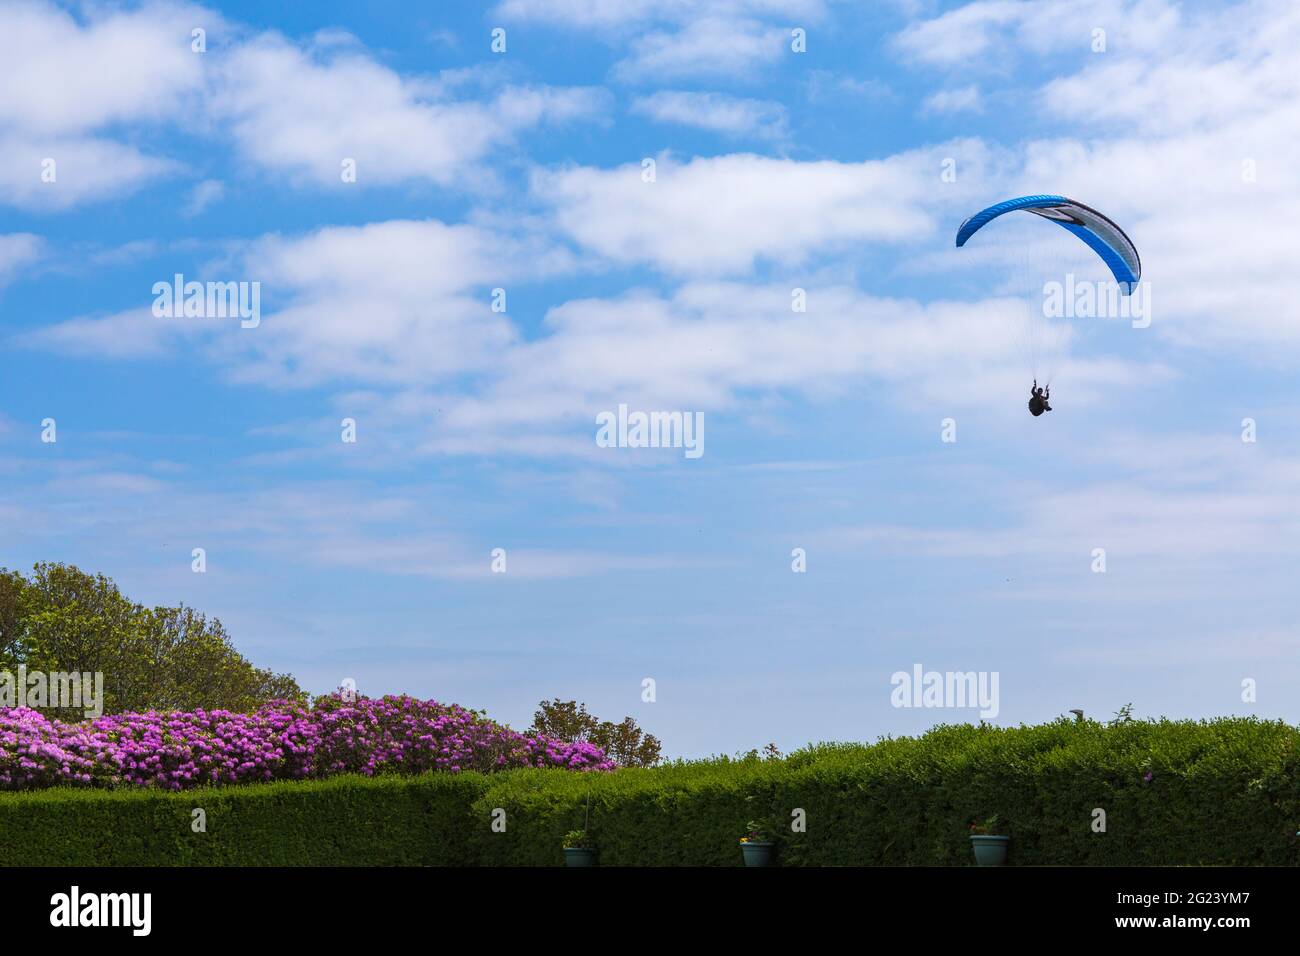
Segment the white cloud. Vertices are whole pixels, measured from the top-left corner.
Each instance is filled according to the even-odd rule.
[[[896,38],[897,45],[910,56],[924,63],[939,64],[952,64],[987,55],[999,29],[1010,24],[1017,24],[1027,13],[1031,3],[1020,0],[986,0],[982,2],[967,4],[933,19],[911,24]]]
[[[38,137],[70,138],[112,123],[171,120],[202,84],[202,55],[190,51],[190,30],[199,25],[216,31],[223,24],[219,14],[191,5],[153,3],[128,11],[87,4],[82,21],[48,2],[8,2],[0,5],[0,61],[5,65],[0,74],[0,129],[20,130]]]
[[[588,88],[506,87],[488,102],[443,100],[436,81],[404,77],[352,49],[333,47],[308,52],[277,37],[264,35],[236,49],[223,62],[211,111],[231,125],[242,152],[261,167],[327,184],[339,184],[344,159],[357,161],[359,183],[391,183],[409,179],[425,179],[444,185],[476,174],[471,164],[521,130],[550,122],[564,122],[598,113],[605,101],[603,92]]]
[[[148,306],[104,316],[81,316],[12,336],[10,341],[21,347],[53,352],[74,357],[117,360],[153,359],[168,356],[178,339],[203,334],[216,328],[212,319],[166,319],[155,317]]]
[[[1158,56],[1169,49],[1169,41],[1180,21],[1180,9],[1165,0],[978,0],[945,12],[938,17],[909,24],[895,39],[895,46],[908,58],[926,65],[969,68],[989,72],[1004,71],[1008,62],[1022,51],[1037,55],[1075,49],[1080,56],[1093,55],[1094,30],[1104,31],[1107,51],[1121,50]]]
[[[704,18],[694,21],[675,31],[655,31],[632,40],[630,56],[616,65],[615,74],[622,80],[663,82],[689,77],[733,77],[749,75],[760,67],[773,64],[786,54],[790,37],[788,29],[753,20]]]
[[[424,483],[409,487],[331,480],[284,483],[269,488],[213,489],[187,473],[178,480],[143,473],[141,463],[123,453],[110,460],[85,458],[42,463],[23,474],[33,485],[8,482],[0,490],[0,514],[12,539],[107,541],[129,546],[133,553],[169,557],[160,549],[172,544],[172,556],[188,568],[190,542],[202,541],[211,555],[223,555],[208,571],[223,576],[240,573],[250,553],[260,562],[305,564],[315,569],[345,569],[387,575],[464,581],[495,578],[482,544],[457,528],[446,512],[444,490]],[[627,554],[595,548],[558,549],[521,546],[508,549],[510,579],[569,579],[616,573],[706,566],[712,562],[692,554]],[[45,509],[20,508],[38,484]]]
[[[598,31],[611,43],[626,49],[626,56],[615,65],[615,76],[628,81],[670,80],[688,77],[746,77],[788,53],[791,28],[799,26],[806,28],[822,20],[827,9],[824,0],[630,0],[507,0],[496,7],[496,14],[506,20],[547,23],[568,28],[576,27]]]
[[[433,220],[383,222],[360,227],[330,227],[296,239],[270,237],[256,243],[243,259],[245,275],[262,282],[286,303],[258,328],[224,341],[235,353],[237,379],[303,385],[332,381],[393,385],[430,384],[492,366],[517,335],[507,316],[491,310],[491,290],[520,275],[537,276],[568,268],[568,261],[530,238],[505,236],[475,225],[450,226]]]
[[[348,408],[363,400],[367,415],[408,422],[425,436],[415,451],[595,456],[593,416],[624,401],[634,408],[718,411],[752,407],[755,395],[797,393],[812,398],[832,398],[874,382],[897,388],[904,400],[940,403],[947,412],[994,407],[1022,418],[1024,405],[1005,400],[1027,388],[1016,322],[1020,314],[1010,301],[930,303],[871,297],[844,286],[817,289],[805,314],[791,311],[789,285],[759,286],[719,282],[694,282],[681,287],[671,298],[636,292],[612,299],[576,300],[549,310],[543,336],[516,342],[502,352],[478,388],[458,392],[417,389],[348,400]],[[1129,361],[1079,360],[1070,365],[1070,406],[1077,408],[1109,400],[1141,381],[1148,385],[1165,377],[1161,370]]]
[[[0,3],[0,154],[0,202],[30,209],[63,209],[84,201],[100,201],[138,190],[144,183],[176,171],[176,164],[96,133],[113,124],[170,122],[178,119],[202,86],[201,58],[190,51],[189,30],[198,23],[220,27],[220,17],[192,6],[152,4],[131,12],[89,7],[82,21],[49,3]],[[53,160],[54,181],[48,181]]]
[[[328,184],[339,183],[344,158],[357,160],[361,184],[423,179],[444,185],[490,178],[476,164],[493,148],[509,143],[522,130],[591,117],[608,105],[606,95],[598,89],[507,86],[476,100],[453,97],[467,71],[450,71],[447,76],[402,76],[368,55],[356,38],[340,31],[321,31],[301,45],[272,33],[259,34],[229,26],[217,13],[186,4],[154,2],[128,12],[90,5],[80,18],[45,2],[0,4],[0,155],[0,201],[28,208],[57,208],[119,196],[178,170],[180,165],[134,146],[142,137],[116,139],[119,126],[137,131],[170,123],[193,135],[234,140],[243,156],[273,173]],[[191,51],[191,31],[200,26],[223,43],[205,54]],[[192,198],[191,215],[213,198],[215,187],[208,181]],[[57,182],[42,181],[45,159],[57,161]],[[145,141],[167,143],[156,134]]]
[[[849,243],[914,241],[937,228],[933,209],[967,195],[965,180],[936,189],[943,157],[962,156],[973,171],[984,159],[980,144],[967,141],[860,163],[804,162],[742,154],[695,159],[683,164],[661,156],[655,183],[642,182],[640,164],[606,170],[583,167],[536,174],[532,190],[538,201],[552,207],[558,227],[586,248],[617,262],[650,264],[672,273],[689,275],[730,274],[748,271],[759,258],[790,264],[805,262],[812,254],[842,249]]]
[[[236,379],[281,387],[347,383],[364,390],[335,396],[340,412],[399,424],[403,454],[502,452],[549,457],[598,455],[592,440],[594,415],[626,401],[634,407],[718,411],[738,408],[757,394],[800,393],[817,399],[834,396],[872,382],[895,386],[910,400],[942,401],[945,409],[1001,407],[1020,413],[1004,399],[1025,386],[1019,332],[1021,306],[1009,300],[925,303],[865,295],[849,286],[820,284],[811,289],[807,312],[792,311],[789,282],[760,286],[714,281],[688,282],[668,297],[640,291],[604,299],[574,300],[550,309],[539,335],[526,339],[507,316],[490,311],[488,289],[512,275],[503,262],[527,262],[528,276],[570,267],[563,257],[547,263],[542,249],[516,245],[482,228],[427,222],[391,222],[362,227],[330,228],[296,239],[271,237],[254,244],[242,258],[249,277],[265,282],[282,304],[254,330],[215,320],[156,319],[145,309],[102,318],[81,318],[23,335],[18,344],[82,356],[140,358],[160,357],[188,338]],[[1070,368],[1071,407],[1093,405],[1134,384],[1160,380],[1160,369],[1116,360],[1077,360]],[[372,456],[379,461],[391,452],[372,431]]]
[[[1042,92],[1045,109],[1102,134],[1086,144],[1072,139],[1046,140],[1029,145],[1022,182],[1036,191],[1050,181],[1071,195],[1099,197],[1129,229],[1143,254],[1144,274],[1158,299],[1154,327],[1186,344],[1212,348],[1230,344],[1261,362],[1277,361],[1279,344],[1293,355],[1300,353],[1300,325],[1295,321],[1300,275],[1295,269],[1294,224],[1300,217],[1300,195],[1289,172],[1300,166],[1300,74],[1290,67],[1290,52],[1300,47],[1300,7],[1262,2],[1220,13],[1205,12],[1180,24],[1165,57],[1117,51],[1076,74],[1050,82]]]
[[[185,208],[185,215],[193,217],[200,214],[213,203],[219,201],[225,194],[225,186],[221,181],[208,179],[198,183],[191,192]]]
[[[818,103],[826,99],[841,96],[871,101],[889,101],[895,99],[897,95],[889,85],[877,79],[847,76],[841,73],[820,69],[809,70],[806,88],[809,103]]]
[[[101,138],[41,138],[0,135],[0,155],[5,156],[0,168],[0,201],[28,209],[64,209],[79,203],[103,201],[132,192],[158,178],[174,174],[181,167],[170,160],[149,156],[131,147]]]
[[[255,328],[242,328],[236,318],[157,318],[148,306],[105,316],[79,317],[22,334],[14,340],[19,345],[73,355],[126,359],[161,357],[187,342],[203,343],[236,379],[277,386],[348,382],[390,386],[435,383],[490,367],[517,337],[508,317],[491,310],[491,290],[520,276],[543,277],[571,269],[570,256],[527,234],[506,235],[478,226],[395,220],[358,227],[327,227],[299,237],[268,236],[245,245],[225,261],[209,263],[201,273],[186,274],[187,280],[260,282],[262,289],[262,322]]]
[[[208,336],[202,342],[232,378],[280,387],[346,383],[368,391],[338,397],[339,408],[387,421],[407,422],[407,451],[589,456],[593,415],[624,401],[652,408],[729,409],[747,395],[792,391],[824,397],[869,381],[895,385],[909,397],[943,398],[948,406],[999,404],[1025,386],[1016,327],[1020,307],[1009,300],[931,303],[875,297],[823,280],[812,284],[808,313],[790,310],[790,282],[767,286],[695,280],[666,295],[640,291],[552,307],[539,335],[527,339],[507,316],[490,311],[488,290],[500,284],[568,272],[575,263],[544,234],[522,233],[519,221],[485,219],[478,226],[396,221],[357,227],[330,227],[298,238],[266,237],[240,255],[231,277],[261,281],[277,304],[258,328]],[[534,194],[554,205],[558,224],[604,258],[650,264],[684,276],[746,273],[758,258],[791,264],[845,247],[857,256],[863,243],[916,244],[971,202],[959,185],[936,191],[940,157],[957,152],[977,171],[987,158],[978,144],[962,143],[867,163],[802,163],[743,155],[661,164],[658,183],[642,183],[639,166],[539,173]],[[27,338],[26,344],[86,353],[111,340],[128,354],[153,355],[173,345],[161,320],[126,314],[101,320],[76,320]],[[1158,367],[1092,358],[1071,368],[1071,403],[1075,408],[1105,400],[1119,386],[1160,376]],[[963,382],[960,398],[949,395],[953,381]]]
[[[690,5],[686,0],[505,0],[496,7],[494,14],[508,20],[533,21],[572,25],[584,28],[610,28],[643,23],[664,16],[683,15]]]
[[[147,239],[131,240],[117,245],[93,247],[85,250],[79,250],[74,253],[78,264],[87,263],[99,266],[118,266],[129,263],[135,263],[156,255],[168,246],[164,243],[153,238]]]
[[[960,88],[941,90],[927,97],[923,103],[923,110],[936,113],[954,113],[966,111],[979,111],[982,107],[980,92],[977,86],[969,85]]]
[[[1294,68],[1293,55],[1300,42],[1300,10],[1293,3],[1261,1],[1220,11],[1200,10],[1196,16],[1170,28],[1159,56],[1146,50],[1116,49],[1107,55],[1093,57],[1083,70],[1048,82],[1042,93],[1044,109],[1098,124],[1138,123],[1140,132],[1146,137],[1196,129],[1226,131],[1250,117],[1291,114],[1288,107],[1300,91],[1300,72]]]
[[[1219,435],[1150,435],[1122,431],[1117,435],[1103,434],[1089,447],[1062,449],[1062,454],[1084,467],[1105,466],[1107,478],[1059,488],[1043,481],[1007,480],[988,484],[981,496],[987,499],[968,526],[923,527],[884,523],[826,530],[817,539],[834,548],[853,549],[867,544],[876,552],[944,558],[1032,558],[1054,573],[1063,567],[1074,580],[1106,581],[1106,577],[1091,575],[1092,549],[1100,547],[1107,551],[1108,574],[1120,578],[1137,573],[1193,574],[1209,579],[1224,574],[1224,561],[1238,564],[1243,556],[1266,558],[1300,553],[1300,508],[1293,491],[1300,460],[1244,443],[1230,431]],[[988,528],[978,515],[995,512],[1006,517]]]
[[[732,18],[785,16],[811,18],[820,17],[826,8],[823,0],[504,0],[495,8],[495,14],[507,20],[532,21],[594,29],[638,29],[649,23],[686,23],[702,17]]]
[[[1119,48],[1025,100],[1096,135],[1033,141],[1014,164],[979,141],[959,141],[863,162],[797,161],[740,154],[659,162],[656,183],[642,182],[640,165],[537,170],[530,196],[549,219],[524,226],[509,214],[475,214],[473,225],[399,221],[319,230],[303,237],[266,237],[240,260],[234,277],[261,280],[276,304],[259,329],[196,338],[235,379],[285,387],[342,383],[368,391],[360,401],[425,422],[420,448],[473,452],[495,447],[537,454],[591,451],[584,430],[592,413],[622,399],[663,407],[731,408],[740,394],[831,391],[871,380],[926,395],[943,395],[944,382],[961,381],[975,404],[1022,389],[1013,343],[991,327],[1012,304],[996,299],[964,303],[871,297],[849,287],[826,267],[883,246],[920,252],[950,244],[950,228],[980,202],[1021,191],[1060,191],[1095,204],[1125,224],[1143,252],[1156,307],[1154,332],[1192,346],[1234,341],[1275,362],[1278,342],[1300,345],[1292,228],[1300,212],[1285,171],[1299,166],[1295,86],[1279,53],[1294,43],[1297,18],[1267,8],[1243,35],[1216,42],[1214,18],[1175,23],[1178,56],[1149,64],[1145,55]],[[315,154],[373,93],[380,126],[431,123],[426,88],[333,43],[329,59],[266,39],[245,49],[256,74],[245,79],[260,105],[280,71],[306,64],[302,90],[289,89],[286,103],[335,89],[346,101],[351,80],[365,93],[350,105],[331,101],[296,134],[257,140],[268,165],[332,178],[333,160],[314,168]],[[557,234],[582,248],[581,268],[595,272],[609,264],[652,267],[685,284],[674,291],[616,293],[556,305],[534,338],[489,307],[488,290],[509,280],[560,274],[577,268]],[[159,356],[178,343],[151,318],[128,312],[101,318],[81,318],[24,338],[26,344],[83,354]],[[1092,358],[1071,368],[1071,407],[1100,403],[1122,385],[1173,374],[1159,361]],[[637,110],[745,129],[762,103],[712,94],[663,94],[638,100]],[[810,296],[836,313],[789,314],[789,290],[700,280],[747,275],[759,265],[817,272]],[[395,159],[395,175],[442,177],[466,156],[459,142],[430,166],[423,157]],[[505,128],[550,114],[545,91],[504,110]],[[1187,105],[1197,68],[1223,77],[1227,88],[1196,106]],[[1257,155],[1261,176],[1251,184],[1240,177],[1244,143]],[[939,185],[940,162],[949,155],[959,158],[959,182]],[[1121,93],[1132,82],[1145,90],[1129,106]],[[256,104],[240,114],[271,122]],[[1160,89],[1173,103],[1160,114]]]
[[[37,262],[44,253],[44,243],[40,237],[29,233],[13,233],[0,236],[0,287],[4,286],[25,269]]]
[[[1270,364],[1300,355],[1300,325],[1294,318],[1300,297],[1300,276],[1294,268],[1294,224],[1300,217],[1300,198],[1287,171],[1300,167],[1300,73],[1292,68],[1293,50],[1300,48],[1300,7],[1270,0],[1219,9],[1108,1],[1093,3],[972,3],[909,29],[900,42],[929,38],[929,59],[977,60],[996,45],[1001,60],[1079,45],[1095,25],[1107,29],[1107,52],[1093,55],[1082,45],[1075,71],[1048,81],[1039,89],[1007,89],[1002,95],[1018,97],[1036,115],[1055,121],[1071,133],[1024,143],[1020,166],[998,170],[1000,185],[987,184],[989,198],[1035,192],[1064,193],[1096,206],[1123,224],[1138,246],[1153,296],[1153,334],[1189,347],[1218,350],[1228,346],[1250,361]]]
[[[787,135],[785,108],[777,102],[735,97],[717,93],[676,91],[661,91],[636,99],[632,106],[632,111],[660,122],[691,126],[733,136],[756,136],[761,138],[779,140]]]

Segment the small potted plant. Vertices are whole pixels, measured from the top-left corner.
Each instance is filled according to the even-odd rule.
[[[746,834],[739,840],[742,851],[745,866],[768,866],[771,860],[773,848],[773,844],[765,827],[756,821],[749,821],[746,826]]]
[[[970,827],[970,838],[978,866],[1002,866],[1006,859],[1009,836],[997,834],[999,818],[995,815],[982,822],[972,823]]]
[[[589,838],[585,829],[578,829],[567,832],[562,843],[566,867],[587,867],[594,866],[596,852],[594,844]]]

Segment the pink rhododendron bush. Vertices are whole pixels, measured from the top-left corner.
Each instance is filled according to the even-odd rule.
[[[330,695],[311,707],[283,701],[271,703],[248,715],[224,711],[156,712],[111,715],[74,723],[51,720],[30,708],[0,708],[0,790],[28,790],[57,786],[108,787],[134,785],[180,790],[200,786],[317,778],[347,773],[367,775],[499,770],[522,767],[556,767],[577,770],[610,770],[615,766],[599,748],[584,742],[566,742],[539,735],[521,734],[459,706],[398,696],[350,701]]]

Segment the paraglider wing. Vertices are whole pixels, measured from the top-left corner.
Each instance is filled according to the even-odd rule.
[[[1129,294],[1141,275],[1141,263],[1136,247],[1117,224],[1096,210],[1063,196],[1055,195],[1033,195],[1012,199],[990,206],[963,222],[957,233],[956,244],[960,248],[977,231],[992,220],[1009,212],[1021,210],[1052,220],[1077,236],[1094,250],[1110,268],[1124,294]]]

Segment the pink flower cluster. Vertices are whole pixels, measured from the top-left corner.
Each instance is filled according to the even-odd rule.
[[[318,700],[313,708],[283,701],[270,703],[250,715],[224,711],[156,712],[111,715],[76,724],[50,720],[30,708],[0,708],[0,790],[27,790],[58,786],[153,786],[182,791],[196,786],[320,778],[349,772],[367,775],[499,770],[520,767],[556,767],[577,770],[611,770],[615,766],[599,748],[584,742],[566,742],[542,736],[518,733],[458,706],[400,696],[347,701],[335,696]]]

